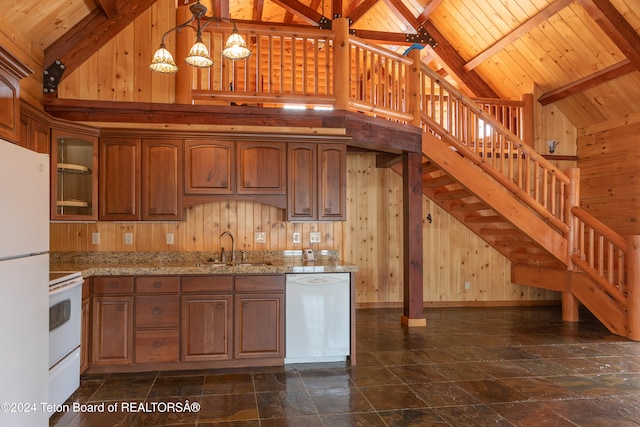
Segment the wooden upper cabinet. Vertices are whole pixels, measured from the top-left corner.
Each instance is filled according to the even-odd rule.
[[[242,141],[237,143],[236,147],[237,151],[237,194],[286,194],[286,143],[270,142],[250,142]]]
[[[95,221],[98,216],[98,138],[87,134],[54,128],[51,132],[51,173],[50,177],[51,181],[51,220],[62,220]]]
[[[316,144],[310,143],[288,143],[288,184],[287,211],[289,220],[313,220],[317,219],[317,154]]]
[[[99,145],[99,201],[100,207],[99,220],[141,220],[140,203],[141,199],[140,192],[141,140],[136,138],[101,138]]]
[[[182,140],[166,140],[144,139],[142,143],[142,220],[180,220],[182,216],[183,175]]]
[[[21,125],[20,118],[20,80],[26,77],[33,72],[33,71],[23,64],[9,52],[0,46],[0,137],[12,142],[18,143],[20,138]]]
[[[346,220],[346,144],[318,144],[318,220]]]
[[[28,149],[41,153],[50,154],[50,130],[49,126],[24,114],[21,114],[20,119],[20,145]]]
[[[346,220],[346,144],[288,143],[288,167],[287,218],[292,221],[311,220],[327,221]]]
[[[185,194],[195,195],[200,194],[235,194],[235,146],[234,142],[224,141],[186,140],[185,145],[184,165],[185,173]]]

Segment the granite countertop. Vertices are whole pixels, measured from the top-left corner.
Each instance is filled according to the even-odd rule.
[[[305,261],[302,256],[302,251],[266,251],[262,252],[245,252],[245,260],[232,263],[212,262],[220,259],[216,252],[59,252],[50,254],[50,271],[81,271],[84,277],[112,275],[216,275],[261,274],[308,273],[329,272],[355,272],[359,268],[355,265],[346,263],[338,259],[337,251],[316,251],[316,261]],[[237,259],[241,259],[241,255],[237,251]]]

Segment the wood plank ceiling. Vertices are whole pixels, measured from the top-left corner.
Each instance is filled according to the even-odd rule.
[[[640,112],[640,1],[636,0],[235,0],[200,0],[209,8],[209,14],[241,21],[257,21],[296,25],[327,26],[337,17],[349,17],[351,28],[359,36],[402,53],[412,42],[405,36],[418,34],[426,47],[422,51],[422,60],[472,96],[518,99],[525,93],[535,93],[540,103],[546,105],[554,103],[578,128]],[[44,69],[55,59],[61,59],[71,71],[156,0],[29,0],[14,1],[0,0],[3,12],[0,29],[9,38],[30,43],[35,56],[42,55]],[[438,45],[430,47],[426,41],[430,35]],[[195,0],[175,0],[179,6]]]

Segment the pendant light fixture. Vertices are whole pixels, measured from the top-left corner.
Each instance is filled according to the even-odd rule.
[[[207,25],[213,21],[221,21],[221,18],[208,18],[203,20],[208,9],[198,1],[189,7],[192,16],[189,20],[167,31],[162,37],[160,45],[158,49],[155,53],[149,67],[153,71],[163,73],[176,73],[178,68],[171,54],[166,47],[165,43],[165,39],[167,35],[174,31],[178,32],[184,28],[189,27],[196,31],[196,41],[190,50],[188,56],[184,59],[189,65],[200,68],[207,68],[213,66],[213,61],[210,56],[207,48],[202,39],[202,32]],[[239,34],[235,22],[233,31],[226,43],[222,55],[229,59],[234,60],[244,59],[250,56],[252,52],[247,46],[243,37]],[[190,24],[195,21],[196,26]]]

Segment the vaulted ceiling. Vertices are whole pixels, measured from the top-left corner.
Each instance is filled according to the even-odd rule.
[[[406,35],[418,35],[418,41],[426,45],[422,52],[422,60],[472,96],[518,99],[525,93],[533,93],[542,105],[554,104],[579,128],[640,112],[640,1],[635,0],[277,0],[200,0],[209,8],[209,14],[238,20],[327,27],[335,17],[347,17],[356,35],[402,53],[413,40]],[[11,39],[30,42],[32,52],[42,55],[44,68],[59,57],[72,70],[157,0],[24,0],[20,2],[1,0],[3,13],[0,19],[0,32]],[[180,8],[195,0],[175,0]],[[426,42],[433,37],[433,48]]]

